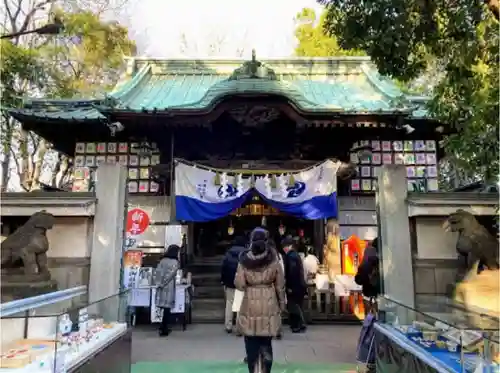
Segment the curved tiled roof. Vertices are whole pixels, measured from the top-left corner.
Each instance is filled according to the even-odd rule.
[[[78,105],[72,105],[70,100],[53,106],[55,110],[43,109],[41,105],[15,110],[16,114],[27,116],[39,116],[49,119],[66,119],[71,120],[104,118],[95,107],[106,107],[110,110],[137,111],[153,111],[198,110],[209,109],[225,98],[234,95],[258,95],[262,94],[277,95],[284,97],[301,110],[306,112],[367,113],[415,113],[417,117],[426,117],[426,112],[422,109],[427,98],[405,96],[393,82],[380,76],[366,57],[345,57],[344,58],[292,59],[281,59],[267,60],[262,63],[254,60],[242,64],[242,60],[156,60],[131,59],[126,79],[108,94],[108,99],[100,102],[87,100],[86,105],[80,100]],[[258,63],[259,69],[264,71],[264,76],[249,76],[252,63]]]

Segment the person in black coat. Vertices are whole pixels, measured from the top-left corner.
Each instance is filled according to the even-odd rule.
[[[304,298],[307,293],[307,284],[305,279],[303,263],[301,258],[296,251],[297,245],[297,240],[295,240],[290,237],[286,237],[283,241],[282,245],[285,253],[284,263],[285,271],[285,278],[287,294],[287,305],[289,317],[289,322],[292,332],[297,333],[302,332],[306,330],[303,308],[303,304]]]
[[[379,260],[379,242],[378,238],[375,238],[369,247],[365,249],[362,261],[358,268],[357,274],[355,276],[355,281],[357,284],[362,286],[362,293],[364,297],[365,311],[369,309],[371,301],[380,294],[380,283]]]
[[[221,270],[221,282],[224,287],[226,303],[225,308],[225,331],[231,334],[233,326],[233,318],[232,305],[234,300],[235,288],[234,281],[239,261],[240,255],[246,250],[246,239],[241,236],[237,236],[234,240],[233,246],[227,251],[222,263]]]

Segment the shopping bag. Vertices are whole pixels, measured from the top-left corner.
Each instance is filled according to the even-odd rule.
[[[235,289],[235,290],[232,307],[232,312],[239,312],[242,302],[244,294],[244,292],[237,289]]]
[[[364,319],[363,324],[358,341],[357,352],[356,356],[357,362],[357,372],[361,373],[370,372],[375,372],[376,345],[375,344],[375,329],[374,325],[376,321],[376,316],[373,312],[369,312]]]

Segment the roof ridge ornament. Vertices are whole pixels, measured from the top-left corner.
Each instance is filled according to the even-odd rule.
[[[256,59],[256,54],[255,49],[252,49],[252,59],[249,61],[245,61],[242,66],[234,70],[228,80],[253,79],[278,80],[277,76],[273,69],[272,69]]]

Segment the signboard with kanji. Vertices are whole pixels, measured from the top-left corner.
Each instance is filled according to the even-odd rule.
[[[127,224],[126,231],[129,236],[136,236],[141,234],[145,232],[149,225],[150,221],[149,215],[142,209],[134,208],[128,212],[127,219]]]
[[[142,258],[143,254],[142,251],[136,250],[129,250],[124,253],[123,264],[123,271],[124,269],[123,278],[123,284],[124,288],[131,289],[136,288],[139,280],[140,269],[142,265]]]

